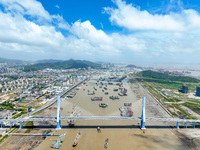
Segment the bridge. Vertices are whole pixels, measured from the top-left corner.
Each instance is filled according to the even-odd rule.
[[[31,115],[36,113],[49,107],[54,104],[57,100],[57,97],[54,97],[50,102],[43,106],[39,108],[24,115],[19,118],[23,118]],[[66,93],[70,91],[77,86],[81,84],[90,78],[86,78],[82,80],[72,86],[68,89],[60,93],[59,94],[60,98],[61,97],[66,94]]]
[[[170,122],[175,122],[177,123],[176,128],[179,128],[179,124],[180,122],[184,123],[184,127],[187,128],[187,123],[192,123],[193,128],[195,128],[195,124],[198,123],[200,123],[200,120],[187,119],[171,118],[161,118],[145,117],[145,95],[143,98],[142,114],[141,117],[127,117],[109,116],[92,116],[74,117],[66,117],[68,116],[62,117],[60,115],[60,96],[65,94],[65,93],[69,91],[78,85],[85,81],[84,79],[83,81],[82,81],[71,87],[71,88],[64,92],[59,94],[57,97],[57,99],[52,102],[44,107],[43,108],[44,109],[51,105],[57,101],[57,117],[48,117],[34,118],[30,118],[26,116],[22,118],[22,117],[15,119],[0,119],[1,127],[2,128],[4,124],[4,122],[10,122],[10,127],[14,126],[13,125],[13,123],[19,123],[19,128],[22,128],[22,123],[28,121],[56,121],[57,123],[57,125],[56,130],[60,130],[62,128],[61,123],[62,120],[138,120],[141,122],[140,126],[142,130],[144,130],[146,129],[145,124],[146,121],[151,121]],[[43,109],[41,108],[40,108],[41,111]]]

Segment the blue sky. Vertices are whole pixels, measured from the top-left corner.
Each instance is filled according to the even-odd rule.
[[[51,59],[83,59],[93,61],[118,62],[131,63],[148,63],[173,64],[171,63],[189,64],[200,63],[200,8],[199,9],[200,2],[196,0],[105,0],[73,0],[73,1],[59,0],[0,0],[0,47],[1,57],[28,60]]]

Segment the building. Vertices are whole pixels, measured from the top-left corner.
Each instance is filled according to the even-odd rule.
[[[196,96],[200,96],[200,86],[197,86],[196,89]]]
[[[187,94],[185,93],[188,93],[188,86],[186,85],[182,85],[182,89],[179,89],[179,92]]]

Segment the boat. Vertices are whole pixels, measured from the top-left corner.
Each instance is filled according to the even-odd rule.
[[[127,96],[127,93],[119,93],[119,96]]]
[[[124,94],[128,93],[127,92],[127,89],[125,88],[119,88],[121,89],[121,93]]]
[[[92,93],[88,93],[88,95],[94,95],[95,94],[94,90]]]
[[[74,119],[72,120],[68,120],[68,121],[69,125],[68,123],[69,127],[74,127],[76,119],[76,117],[79,117],[81,112],[80,110],[76,110],[70,114],[70,117],[74,117]]]
[[[106,148],[108,148],[108,143],[109,139],[107,137],[105,141],[104,148],[108,149]]]
[[[101,131],[100,127],[97,127],[98,134],[99,133],[101,133]]]
[[[113,91],[118,91],[118,89],[113,89]]]
[[[132,103],[124,103],[124,106],[132,106]]]
[[[78,132],[73,143],[73,147],[75,147],[78,143],[79,139],[81,135],[81,134],[82,133]]]
[[[82,88],[80,86],[75,88],[76,90],[80,90]]]
[[[120,98],[117,96],[110,96],[109,98],[113,100],[118,99]]]
[[[66,132],[65,133],[60,135],[59,137],[61,144],[63,142],[65,138]]]
[[[91,100],[94,101],[102,101],[103,97],[92,97]]]
[[[59,149],[62,144],[60,143],[62,142],[57,141],[55,142],[51,145],[51,148]]]
[[[100,102],[99,107],[105,108],[109,105],[105,103],[101,103]]]
[[[70,120],[68,126],[70,127],[74,127],[75,125],[75,120]]]
[[[119,109],[121,113],[119,114],[123,117],[129,117],[133,116],[133,112],[131,108],[129,107],[120,107]]]

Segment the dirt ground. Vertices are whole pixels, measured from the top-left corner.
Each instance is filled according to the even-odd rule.
[[[43,133],[41,132],[56,134],[61,134],[67,131],[66,137],[60,148],[62,150],[66,149],[71,150],[99,150],[104,149],[105,138],[109,138],[108,149],[113,150],[137,149],[142,150],[176,150],[185,150],[189,149],[198,150],[198,138],[189,138],[186,136],[190,129],[181,129],[177,130],[174,123],[168,124],[164,122],[146,122],[146,127],[147,129],[144,133],[139,127],[140,121],[110,121],[92,120],[90,121],[76,121],[76,125],[75,128],[69,128],[67,121],[62,121],[62,130],[55,131],[56,122],[42,122],[34,123],[38,128],[31,131],[32,132]],[[98,102],[92,102],[86,92],[88,90],[92,91],[97,79],[97,76],[86,85],[82,85],[82,88],[78,91],[76,96],[72,99],[64,100],[60,101],[63,108],[61,111],[61,116],[68,115],[73,111],[73,105],[76,105],[76,109],[81,111],[81,116],[103,115],[104,116],[120,116],[119,106],[123,106],[123,102],[132,102],[132,109],[134,112],[134,117],[141,116],[142,101],[142,97],[146,95],[146,117],[171,117],[154,99],[146,90],[136,83],[124,83],[124,87],[128,88],[128,97],[122,97],[117,101],[110,100],[107,96],[102,93],[102,89],[97,88],[97,93],[93,96],[103,96],[103,101],[109,104],[108,108],[104,109],[98,107]],[[33,149],[39,150],[50,149],[51,144],[59,138],[55,136],[45,137],[37,136],[22,137],[12,136],[4,143],[0,147],[1,150],[15,150],[20,149],[24,150]],[[56,110],[45,109],[43,113],[42,113],[37,116],[56,116]],[[78,145],[74,148],[72,145],[76,135],[79,131],[81,134]],[[115,95],[112,89],[116,86],[109,86],[109,95]],[[101,133],[96,132],[99,125],[101,128]],[[27,129],[23,129],[19,132],[26,132]],[[178,132],[183,130],[187,133]],[[50,128],[41,128],[46,126]],[[199,129],[191,129],[193,131]]]

